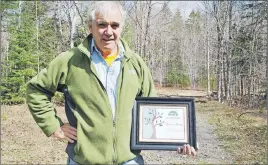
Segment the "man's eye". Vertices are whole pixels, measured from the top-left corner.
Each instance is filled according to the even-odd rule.
[[[111,26],[113,29],[119,28],[119,23],[112,23]]]
[[[104,28],[108,25],[105,23],[104,23],[100,22],[102,23],[98,23],[98,27],[100,28]]]

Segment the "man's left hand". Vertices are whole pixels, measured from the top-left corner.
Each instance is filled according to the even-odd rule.
[[[196,156],[197,155],[197,151],[193,148],[195,147],[193,147],[188,144],[186,144],[182,147],[178,147],[177,152],[179,153],[177,154],[189,155]]]

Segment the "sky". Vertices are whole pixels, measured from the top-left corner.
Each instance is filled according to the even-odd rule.
[[[176,11],[177,7],[179,7],[181,14],[184,19],[186,19],[192,10],[195,10],[201,7],[202,5],[200,1],[170,1],[169,4],[170,9],[173,13],[174,12]]]
[[[179,7],[181,14],[181,16],[185,19],[187,19],[188,16],[192,10],[195,10],[199,8],[202,8],[202,1],[174,1],[170,0],[169,3],[169,7],[172,12],[175,12],[178,7]],[[155,7],[157,7],[161,8],[163,4],[164,1],[152,1],[152,3],[156,3]],[[132,2],[134,1],[130,1],[128,2]]]

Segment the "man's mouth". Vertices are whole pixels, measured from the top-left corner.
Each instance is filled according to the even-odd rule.
[[[114,39],[102,39],[107,42],[110,41],[114,41]]]

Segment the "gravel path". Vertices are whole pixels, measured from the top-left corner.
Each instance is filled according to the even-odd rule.
[[[196,117],[197,123],[196,122],[197,136],[197,140],[199,144],[199,146],[198,155],[195,157],[191,157],[177,154],[176,151],[155,151],[151,150],[144,151],[143,150],[141,154],[143,155],[145,162],[145,164],[234,164],[233,159],[230,154],[226,152],[215,134],[213,134],[214,127],[212,125],[208,124],[208,117],[210,114],[202,112],[202,113],[197,110],[196,113]],[[197,109],[198,109],[198,103],[197,105]]]

